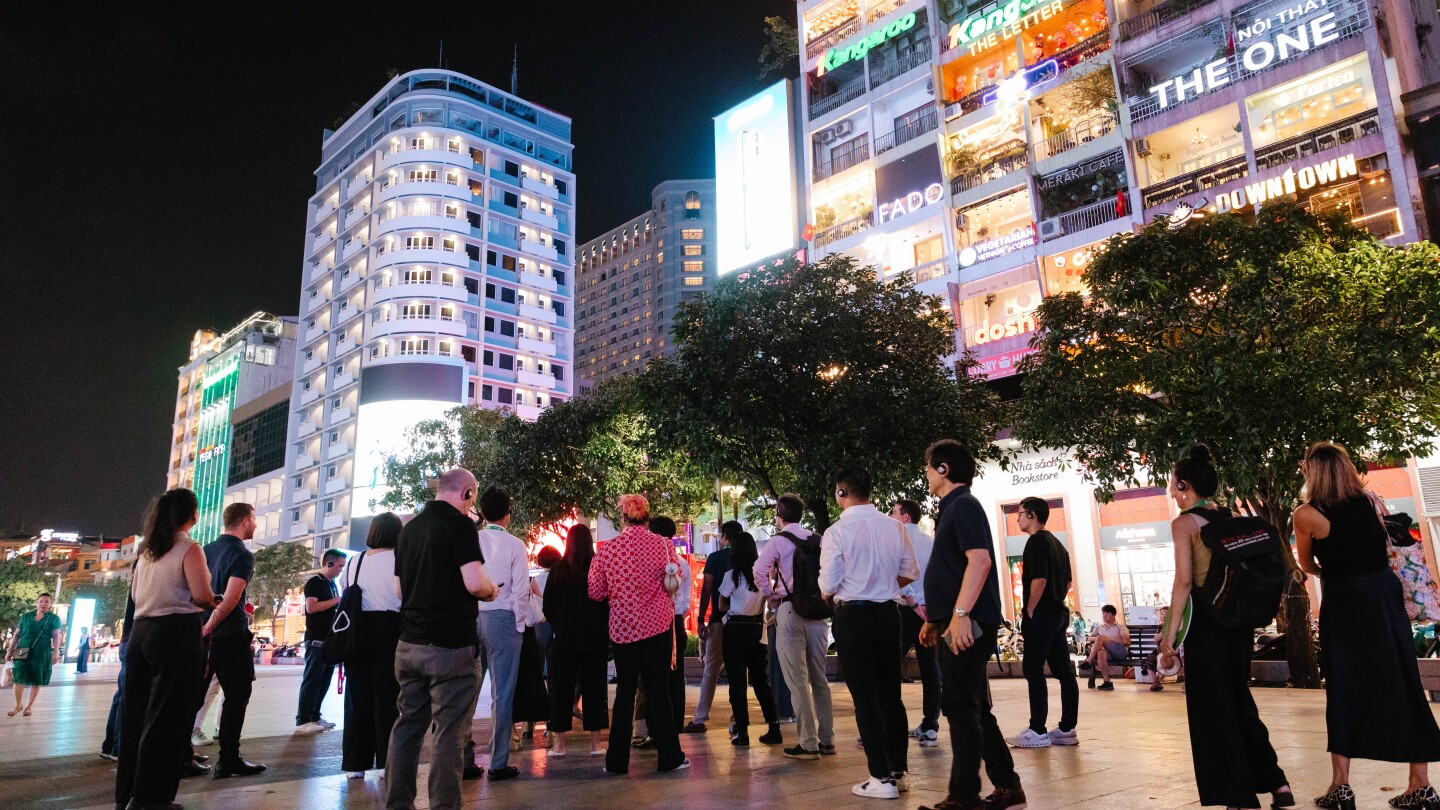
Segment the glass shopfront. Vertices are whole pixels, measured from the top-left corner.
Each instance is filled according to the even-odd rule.
[[[1098,505],[1100,526],[1099,537],[1107,588],[1111,602],[1122,608],[1140,605],[1168,605],[1173,584],[1175,567],[1170,525],[1174,512],[1170,501],[1163,488],[1149,487],[1116,492],[1113,501]]]
[[[1008,576],[1002,586],[1007,592],[1012,617],[1022,617],[1026,598],[1023,587],[1023,552],[1029,536],[1020,530],[1018,523],[1019,505],[1018,501],[1001,505],[1004,533],[1003,542]],[[1061,498],[1046,499],[1050,511],[1045,528],[1056,536],[1068,552],[1072,550],[1069,534],[1065,500]],[[1072,554],[1071,588],[1067,595],[1067,606],[1073,610],[1076,604],[1074,586],[1074,563]]]
[[[1362,53],[1328,66],[1296,80],[1270,88],[1261,93],[1248,97],[1245,102],[1253,144],[1257,149],[1339,123],[1375,109],[1377,105],[1375,90],[1367,55]]]
[[[1073,292],[1088,296],[1089,289],[1085,277],[1085,271],[1095,251],[1104,242],[1095,242],[1042,258],[1042,266],[1044,289],[1046,295],[1053,295],[1066,292]]]

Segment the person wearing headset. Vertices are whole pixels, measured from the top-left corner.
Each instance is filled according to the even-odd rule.
[[[909,726],[901,696],[902,627],[899,607],[900,589],[919,578],[919,568],[910,537],[903,524],[876,509],[870,502],[872,483],[870,474],[862,468],[845,468],[835,475],[835,500],[842,510],[840,518],[824,534],[818,587],[826,600],[835,606],[833,630],[839,660],[855,706],[856,720],[866,755],[869,778],[852,787],[853,794],[864,797],[896,799],[905,788]]]
[[[462,745],[469,728],[476,686],[477,601],[493,601],[500,589],[487,574],[475,524],[468,515],[477,497],[477,480],[468,470],[453,469],[441,475],[436,485],[437,495],[403,528],[395,550],[395,593],[401,597],[401,632],[395,655],[395,673],[399,685],[398,718],[392,730],[387,757],[386,807],[414,807],[419,754],[428,728],[433,746],[428,782],[430,807],[440,810],[457,810],[461,807]]]

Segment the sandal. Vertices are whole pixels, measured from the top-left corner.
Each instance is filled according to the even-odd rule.
[[[22,710],[19,706],[13,710],[7,712],[7,716],[13,717],[20,713]]]
[[[32,715],[32,708],[26,708],[23,712],[23,716],[28,717]]]

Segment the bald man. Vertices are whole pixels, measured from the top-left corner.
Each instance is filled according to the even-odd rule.
[[[469,516],[479,489],[474,475],[462,468],[445,472],[436,483],[437,495],[403,529],[395,551],[395,589],[401,600],[401,634],[396,653],[396,675],[400,685],[399,715],[390,739],[387,759],[386,808],[408,810],[414,806],[419,755],[427,727],[432,727],[433,752],[428,782],[431,808],[457,810],[461,807],[462,744],[469,730],[475,682],[477,600],[492,601],[498,592],[483,568],[477,528]]]

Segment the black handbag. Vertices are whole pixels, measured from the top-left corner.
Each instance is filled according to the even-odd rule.
[[[336,617],[332,625],[330,637],[323,643],[321,653],[326,664],[332,666],[354,660],[361,651],[360,636],[363,630],[359,625],[362,615],[362,589],[358,582],[361,568],[367,555],[362,551],[355,565],[353,581],[347,584],[338,603]]]

